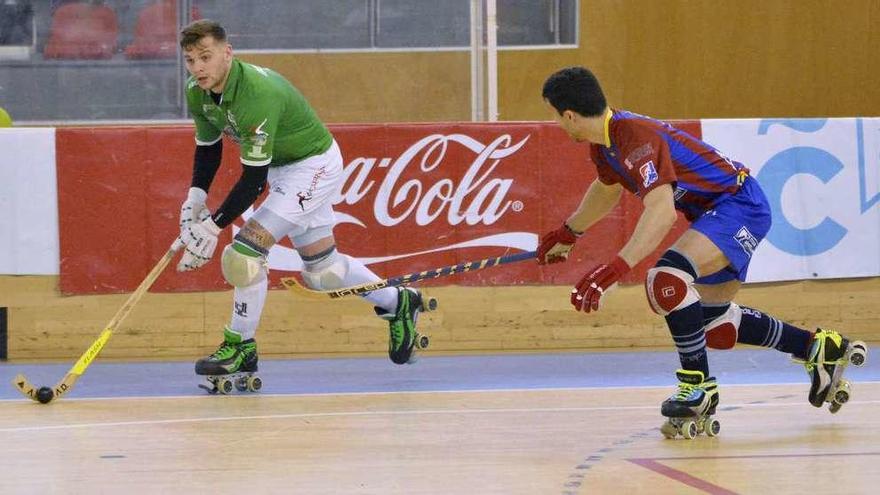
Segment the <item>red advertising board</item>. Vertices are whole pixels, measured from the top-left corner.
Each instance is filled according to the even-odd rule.
[[[573,210],[596,175],[585,145],[573,143],[555,124],[539,122],[526,123],[345,125],[330,127],[343,152],[346,180],[335,202],[339,223],[334,230],[340,251],[363,260],[380,276],[387,277],[483,258],[534,249],[540,234],[557,227]],[[132,291],[176,237],[179,208],[189,186],[194,146],[192,127],[59,128],[56,143],[61,260],[61,290],[68,295]],[[609,259],[622,247],[636,223],[640,202],[626,194],[620,205],[582,238],[569,262],[544,268],[528,261],[427,282],[434,285],[572,284],[595,264]],[[197,271],[180,274],[169,268],[153,287],[154,291],[207,291],[227,288],[216,261]],[[225,160],[209,194],[209,208],[217,208],[241,171],[232,142],[224,142]],[[273,249],[272,286],[294,266],[278,263]],[[623,281],[638,282],[659,251]],[[678,125],[699,137],[699,122],[685,122]],[[232,229],[224,230],[217,253],[231,239]],[[289,239],[279,242],[278,253],[292,250]],[[681,221],[674,232],[680,233],[685,224]]]

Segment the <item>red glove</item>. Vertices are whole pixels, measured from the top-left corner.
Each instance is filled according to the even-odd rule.
[[[564,223],[561,227],[544,235],[537,250],[537,260],[540,265],[549,264],[566,261],[573,246],[577,240],[582,234],[574,231]]]
[[[591,272],[584,276],[581,280],[571,292],[571,302],[576,310],[582,310],[588,313],[599,309],[600,301],[605,292],[621,278],[625,274],[631,269],[627,263],[618,256],[609,264],[602,264],[597,267]]]

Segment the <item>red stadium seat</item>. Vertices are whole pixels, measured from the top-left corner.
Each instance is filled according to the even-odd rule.
[[[85,3],[69,3],[61,6],[54,12],[48,40],[44,49],[44,57],[52,59],[109,59],[115,54],[117,48],[118,28],[117,16],[114,10],[108,6]]]
[[[130,59],[151,59],[174,58],[177,54],[177,0],[159,0],[144,8],[139,15],[135,27],[134,40],[125,50],[126,57]]]

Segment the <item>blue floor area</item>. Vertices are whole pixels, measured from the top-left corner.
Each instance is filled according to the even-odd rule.
[[[413,365],[398,366],[383,358],[339,358],[282,360],[265,359],[260,362],[260,375],[264,383],[263,392],[273,394],[316,394],[382,392],[527,389],[648,386],[672,386],[675,381],[673,374],[678,365],[677,354],[671,351],[628,352],[499,354],[456,356],[423,356]],[[91,365],[68,397],[86,398],[180,396],[206,394],[196,386],[201,381],[193,374],[193,362],[103,363],[99,360]],[[808,379],[803,367],[791,362],[787,355],[771,350],[756,349],[710,352],[712,370],[722,384],[807,383]],[[12,378],[22,372],[36,385],[52,385],[68,371],[71,364],[0,364],[0,400],[22,398],[11,384]],[[870,350],[866,366],[847,369],[847,377],[854,381],[880,381],[880,359],[871,359]]]

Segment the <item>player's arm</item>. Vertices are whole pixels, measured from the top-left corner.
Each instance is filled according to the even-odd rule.
[[[196,131],[195,141],[196,145],[193,161],[191,185],[180,210],[179,224],[182,234],[191,225],[205,220],[211,214],[206,205],[208,192],[221,162],[223,148],[221,131],[208,121],[204,114],[200,112],[200,106],[195,100],[190,101],[188,94],[188,108],[197,110],[191,112],[194,120]]]
[[[618,183],[606,183],[598,179],[591,184],[574,213],[558,228],[542,236],[537,249],[537,260],[538,264],[558,263],[567,259],[578,237],[587,229],[606,215],[618,203],[623,187]]]
[[[212,216],[213,223],[220,229],[224,228],[230,224],[255,202],[257,198],[262,191],[266,182],[268,173],[268,165],[254,165],[242,164],[242,172],[238,180],[220,207]]]
[[[181,235],[185,251],[178,265],[178,271],[186,271],[195,269],[207,263],[212,257],[218,241],[218,237],[222,229],[226,227],[253,203],[262,191],[268,174],[268,165],[256,166],[243,164],[242,174],[218,210],[211,216],[182,230]]]
[[[675,223],[677,216],[675,210],[672,185],[667,183],[650,190],[643,199],[644,210],[630,239],[618,254],[631,268],[655,250]]]
[[[619,184],[606,184],[597,179],[593,181],[581,200],[580,204],[573,214],[567,219],[566,224],[573,230],[580,233],[585,231],[609,213],[612,208],[619,202],[623,187]]]
[[[603,296],[610,289],[634,266],[656,248],[671,228],[676,219],[674,206],[672,184],[665,183],[655,187],[646,193],[643,200],[645,208],[630,239],[615,259],[608,263],[603,263],[584,276],[571,292],[570,300],[575,309],[587,312],[598,310]]]
[[[218,139],[212,144],[197,144],[194,155],[191,187],[200,189],[207,194],[219,168],[222,159],[223,143],[222,139]]]

